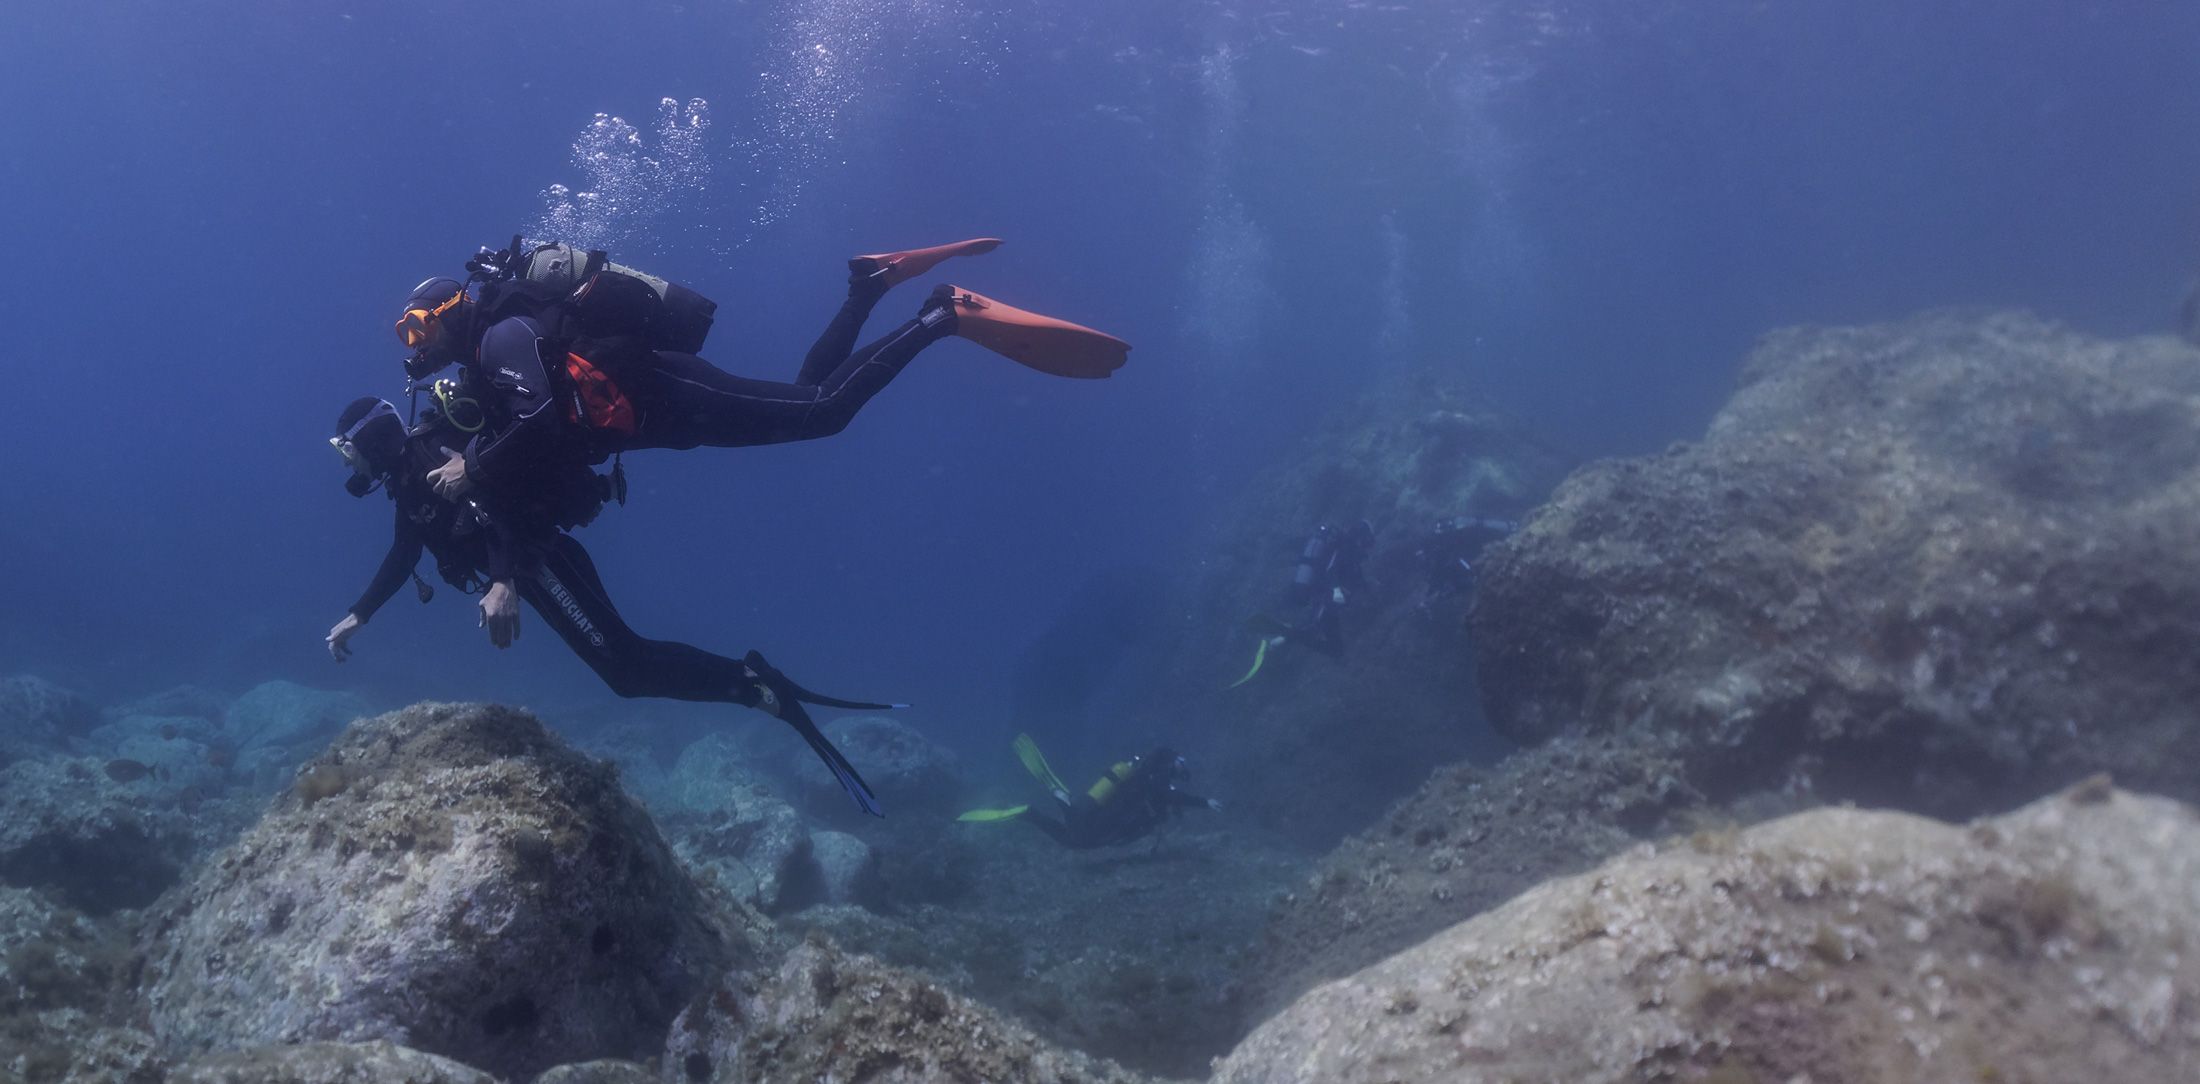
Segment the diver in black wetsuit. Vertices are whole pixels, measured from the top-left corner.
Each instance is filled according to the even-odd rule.
[[[862,325],[887,290],[951,257],[989,252],[999,241],[978,239],[938,247],[851,259],[848,294],[840,310],[808,353],[794,383],[760,380],[729,374],[696,355],[716,308],[690,320],[664,309],[677,286],[610,307],[594,295],[635,291],[635,275],[584,270],[604,265],[600,253],[577,254],[565,246],[515,246],[492,264],[503,277],[485,281],[477,298],[458,280],[434,277],[414,289],[396,324],[401,342],[416,351],[405,367],[416,382],[453,363],[466,371],[462,389],[485,417],[459,460],[438,468],[433,482],[444,497],[460,497],[469,482],[495,489],[559,446],[577,447],[595,461],[629,449],[753,446],[835,435],[927,345],[956,334],[1039,370],[1071,377],[1104,378],[1123,363],[1129,346],[1100,332],[1013,308],[956,287],[938,287],[913,318],[858,352],[854,347]],[[547,259],[557,275],[538,276],[532,268]]]
[[[1261,672],[1271,650],[1287,643],[1302,644],[1332,658],[1341,660],[1345,651],[1343,615],[1352,594],[1367,587],[1362,565],[1374,546],[1373,525],[1364,519],[1341,531],[1326,523],[1318,526],[1304,544],[1285,602],[1302,614],[1296,623],[1287,623],[1266,615],[1254,615],[1246,625],[1259,636],[1251,668],[1228,687],[1242,686]]]
[[[395,537],[370,586],[326,638],[330,652],[339,663],[349,656],[352,636],[403,586],[424,550],[435,558],[442,578],[470,594],[479,593],[482,622],[499,648],[509,645],[519,635],[518,600],[523,600],[620,696],[739,704],[765,711],[785,721],[804,737],[865,812],[880,815],[876,800],[844,756],[818,731],[801,704],[870,709],[893,707],[825,698],[795,685],[754,650],[738,661],[682,643],[642,638],[621,619],[584,548],[565,531],[593,519],[604,498],[602,483],[586,465],[572,460],[538,463],[511,487],[478,491],[456,504],[439,498],[428,480],[431,466],[451,461],[462,433],[438,412],[409,434],[388,402],[361,398],[343,412],[333,442],[355,473],[346,486],[356,497],[385,486],[396,505]]]
[[[1187,793],[1180,786],[1188,777],[1188,761],[1168,747],[1160,747],[1147,754],[1116,763],[1082,795],[1072,795],[1052,769],[1029,735],[1018,735],[1013,748],[1029,773],[1047,789],[1058,807],[1059,817],[1044,815],[1027,806],[969,811],[958,818],[964,822],[981,823],[1019,819],[1029,822],[1067,849],[1081,850],[1132,842],[1154,833],[1179,810],[1193,808],[1221,811],[1221,802]]]
[[[1490,544],[1516,533],[1519,528],[1519,521],[1477,516],[1456,516],[1437,522],[1416,554],[1426,570],[1427,580],[1418,594],[1416,605],[1423,613],[1434,614],[1440,606],[1471,597],[1479,576],[1475,563]]]

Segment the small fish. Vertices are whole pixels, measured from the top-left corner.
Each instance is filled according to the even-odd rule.
[[[173,723],[163,723],[158,730],[159,736],[164,740],[176,740],[180,734],[179,728]]]
[[[151,774],[152,769],[139,761],[128,759],[115,759],[107,762],[104,768],[105,774],[112,780],[119,783],[129,783],[142,779]]]
[[[206,756],[206,762],[213,767],[226,769],[234,763],[234,753],[228,748],[218,747],[209,747]]]

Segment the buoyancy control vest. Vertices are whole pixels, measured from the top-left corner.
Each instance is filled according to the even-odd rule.
[[[687,287],[611,261],[601,250],[584,250],[559,242],[527,242],[517,236],[502,253],[484,249],[467,266],[482,285],[478,301],[482,328],[518,315],[533,319],[551,344],[542,361],[560,390],[567,420],[586,429],[632,435],[639,423],[638,411],[619,386],[620,371],[628,365],[648,363],[647,353],[658,350],[694,353],[700,350],[713,323],[717,303]]]

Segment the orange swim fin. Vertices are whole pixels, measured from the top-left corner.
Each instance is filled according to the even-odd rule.
[[[1085,379],[1104,379],[1126,363],[1130,344],[1091,328],[1015,308],[958,287],[944,285],[934,290],[933,301],[946,304],[956,317],[955,334],[1031,368],[1056,376]]]
[[[943,245],[898,252],[857,256],[848,261],[852,275],[879,279],[883,287],[888,288],[923,274],[944,260],[955,257],[980,255],[996,249],[1003,241],[997,238],[976,238]]]

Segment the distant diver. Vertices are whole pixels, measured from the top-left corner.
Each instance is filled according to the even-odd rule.
[[[1440,604],[1449,604],[1471,598],[1479,576],[1476,562],[1487,545],[1518,532],[1519,521],[1505,519],[1461,515],[1444,519],[1434,525],[1416,554],[1426,573],[1426,580],[1415,603],[1423,613],[1433,615]]]
[[[1363,565],[1374,544],[1373,526],[1364,519],[1341,531],[1328,524],[1319,525],[1304,543],[1285,602],[1299,613],[1298,621],[1289,623],[1264,615],[1255,615],[1246,624],[1258,637],[1252,666],[1228,687],[1243,686],[1261,672],[1272,650],[1287,643],[1302,644],[1332,658],[1342,659],[1345,649],[1343,614],[1353,593],[1366,588]]]
[[[618,696],[739,704],[767,712],[793,727],[825,763],[864,813],[884,815],[874,795],[842,753],[819,731],[803,704],[876,711],[901,706],[848,701],[822,696],[795,684],[754,650],[738,661],[679,642],[644,639],[627,626],[612,603],[587,552],[567,531],[592,520],[606,498],[604,480],[583,464],[567,461],[520,474],[493,489],[477,488],[457,503],[439,498],[430,479],[432,469],[455,458],[466,433],[441,410],[433,409],[409,432],[390,402],[363,397],[342,411],[331,443],[353,472],[345,487],[356,498],[384,488],[395,503],[394,539],[370,585],[325,638],[332,657],[342,663],[351,653],[350,640],[410,578],[426,603],[433,592],[414,570],[424,550],[434,557],[442,579],[470,595],[479,594],[480,621],[497,647],[508,647],[520,634],[518,601],[524,600]]]
[[[1037,827],[1066,849],[1081,850],[1132,842],[1155,833],[1177,810],[1193,808],[1221,811],[1220,801],[1190,794],[1179,787],[1188,777],[1188,761],[1167,747],[1160,747],[1147,754],[1116,763],[1082,795],[1074,795],[1053,771],[1029,735],[1018,735],[1012,746],[1024,768],[1049,792],[1059,816],[1039,812],[1028,805],[966,811],[958,820],[986,824],[1018,819]]]
[[[472,483],[494,488],[548,456],[600,462],[630,449],[756,446],[835,435],[925,347],[952,334],[1043,372],[1077,378],[1105,378],[1126,362],[1129,344],[1095,330],[1008,306],[959,287],[941,285],[926,299],[915,317],[859,351],[855,341],[872,309],[888,290],[950,258],[988,253],[1002,242],[989,238],[850,259],[847,297],[789,384],[734,376],[697,355],[717,316],[717,304],[685,287],[609,262],[604,253],[516,238],[506,251],[481,250],[469,263],[466,281],[434,276],[415,288],[400,310],[395,332],[411,354],[404,367],[415,388],[448,365],[461,367],[454,393],[479,404],[478,416],[463,420],[470,436],[461,457],[436,470],[436,487],[447,498],[461,496]],[[743,325],[780,310],[777,298],[761,298],[740,307]]]

